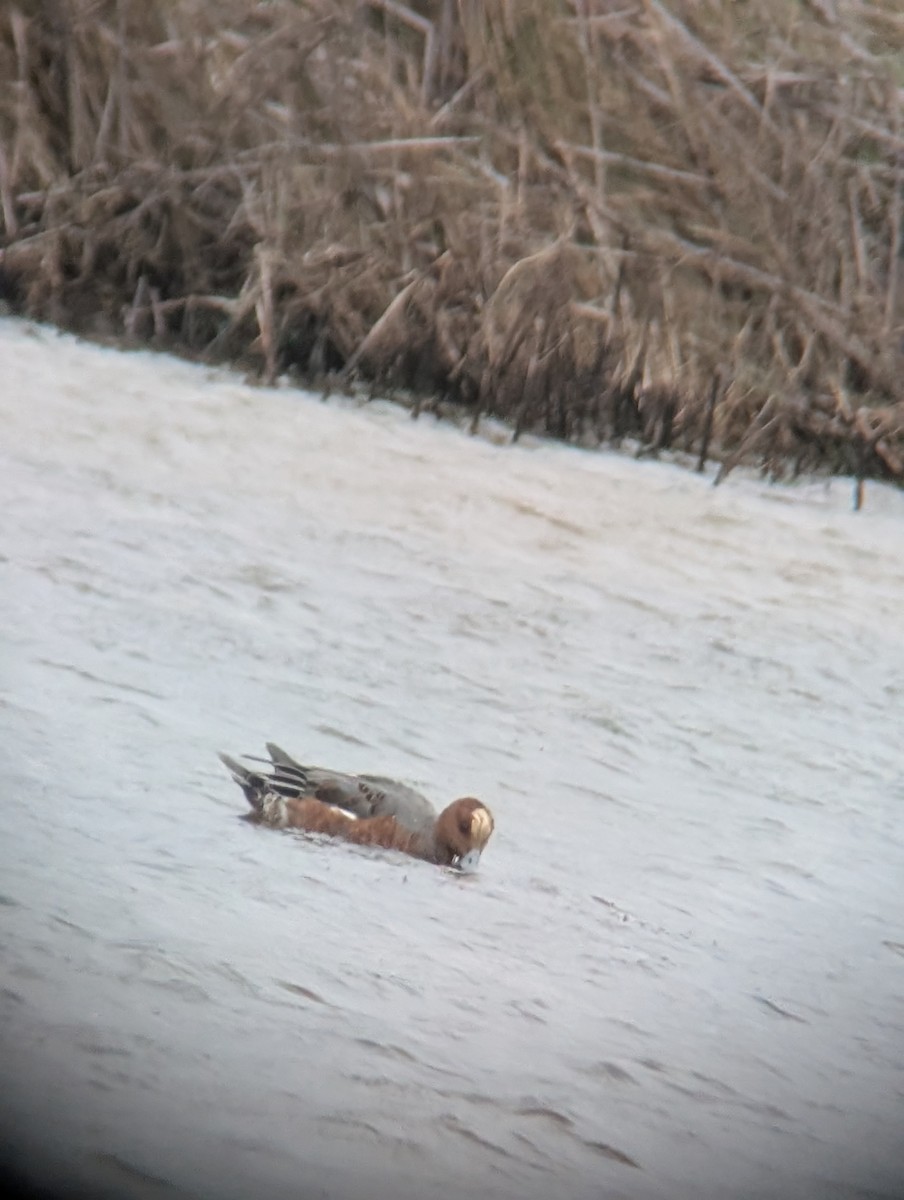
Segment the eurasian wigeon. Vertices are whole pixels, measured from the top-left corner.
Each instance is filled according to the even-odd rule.
[[[249,769],[224,753],[219,756],[251,806],[250,820],[280,828],[293,828],[332,835],[354,843],[372,845],[399,850],[431,862],[469,871],[475,869],[495,826],[490,810],[479,800],[469,797],[455,800],[438,815],[426,797],[406,785],[381,776],[346,774],[300,764],[273,743],[266,743],[270,760],[248,758],[252,761],[266,763],[266,770]]]

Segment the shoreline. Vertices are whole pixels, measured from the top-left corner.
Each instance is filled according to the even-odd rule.
[[[556,2],[467,9],[427,0],[414,9],[374,0],[352,7],[330,0],[307,9],[285,0],[250,9],[239,2],[100,10],[64,0],[37,0],[31,11],[0,18],[0,74],[14,82],[0,98],[0,299],[14,313],[91,337],[115,338],[245,370],[266,384],[286,373],[304,385],[404,395],[416,413],[457,406],[470,422],[499,418],[519,437],[531,432],[582,445],[638,445],[641,455],[679,451],[725,475],[744,463],[777,480],[818,468],[859,480],[882,479],[904,487],[904,294],[898,81],[904,34],[877,6],[805,6],[785,28],[767,0],[703,21],[691,0],[612,10],[605,0],[577,9]]]

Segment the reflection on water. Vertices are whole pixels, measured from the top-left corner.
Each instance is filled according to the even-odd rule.
[[[3,624],[0,885],[2,1139],[41,1181],[75,1180],[107,1195],[512,1197],[897,1196],[904,1173],[904,980],[901,698],[904,691],[904,496],[875,486],[855,517],[845,482],[775,489],[734,478],[721,490],[678,468],[548,445],[505,448],[391,409],[252,389],[223,374],[145,354],[117,354],[10,321],[0,322]],[[267,738],[316,763],[407,778],[441,803],[460,793],[487,798],[498,829],[475,879],[388,854],[250,827],[215,751],[258,752]]]

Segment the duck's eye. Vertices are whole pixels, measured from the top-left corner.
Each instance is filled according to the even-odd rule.
[[[471,831],[471,821],[470,816],[466,818],[461,818],[458,823],[459,830],[463,836],[469,836]]]

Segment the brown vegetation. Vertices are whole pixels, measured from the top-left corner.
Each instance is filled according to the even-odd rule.
[[[642,452],[674,447],[722,461],[721,476],[739,461],[757,462],[773,475],[818,467],[904,481],[904,297],[901,285],[904,27],[898,0],[528,0],[269,0],[3,0],[0,20],[0,292],[15,310],[79,330],[244,362],[268,381],[287,369],[326,386],[361,378],[376,388],[404,388],[418,408],[453,402],[471,413],[592,445],[630,438]]]

